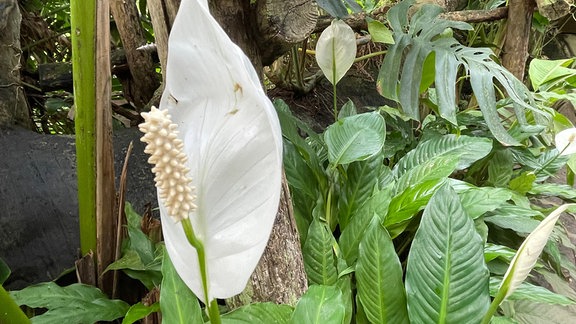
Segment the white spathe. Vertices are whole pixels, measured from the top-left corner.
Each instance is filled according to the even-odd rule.
[[[264,93],[255,70],[240,48],[233,43],[211,15],[205,0],[182,0],[170,37],[166,72],[166,85],[159,109],[167,110],[178,127],[188,159],[187,165],[192,183],[196,188],[196,207],[189,215],[196,235],[205,246],[209,296],[204,296],[196,251],[187,241],[182,226],[170,218],[161,198],[159,204],[166,248],[178,274],[196,295],[205,302],[218,298],[228,298],[241,292],[262,255],[272,228],[280,199],[282,164],[282,143],[280,126],[273,105]]]
[[[556,134],[555,138],[556,148],[560,153],[560,155],[568,155],[576,153],[576,128],[570,128],[562,131]]]
[[[340,81],[353,64],[356,56],[357,47],[355,34],[351,27],[341,20],[335,19],[321,34],[317,41],[315,50],[316,54],[316,60],[320,68],[328,80],[334,85]]]

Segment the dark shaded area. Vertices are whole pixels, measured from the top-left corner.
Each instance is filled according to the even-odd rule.
[[[12,275],[5,284],[7,289],[19,289],[31,284],[54,279],[67,269],[72,268],[79,253],[79,234],[77,213],[77,189],[75,159],[75,145],[73,136],[42,135],[20,128],[0,129],[0,146],[2,150],[0,157],[0,257],[8,264],[12,271]],[[144,205],[151,202],[156,206],[152,174],[143,150],[144,146],[139,140],[140,132],[134,128],[116,131],[114,139],[116,175],[118,179],[129,142],[134,141],[134,147],[128,168],[127,199],[138,212],[144,212]]]

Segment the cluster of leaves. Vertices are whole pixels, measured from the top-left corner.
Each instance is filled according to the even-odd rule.
[[[492,60],[490,50],[465,47],[456,42],[450,31],[454,29],[469,30],[469,25],[439,20],[436,7],[424,6],[408,20],[407,13],[412,1],[405,1],[388,13],[395,41],[385,59],[378,84],[383,95],[398,101],[399,108],[381,107],[359,114],[351,101],[340,108],[336,122],[321,133],[317,133],[293,115],[284,101],[275,102],[284,137],[284,166],[293,197],[295,217],[300,234],[306,272],[310,287],[295,306],[264,303],[248,305],[224,315],[223,323],[386,323],[487,322],[491,320],[507,323],[569,322],[576,313],[576,295],[564,278],[564,272],[576,277],[576,266],[566,260],[560,248],[575,250],[563,226],[554,224],[567,205],[552,211],[534,203],[534,199],[553,195],[574,202],[576,190],[569,186],[545,184],[545,180],[567,164],[573,169],[573,158],[564,157],[550,144],[551,133],[573,126],[566,118],[548,107],[559,99],[575,100],[567,90],[574,85],[573,60],[532,62],[530,73],[534,94]],[[108,268],[122,271],[151,289],[160,286],[160,302],[150,305],[136,304],[131,307],[122,301],[106,299],[96,288],[80,285],[62,287],[47,283],[11,294],[19,304],[47,308],[48,312],[34,318],[39,322],[66,321],[70,314],[87,322],[125,317],[123,323],[131,323],[160,309],[166,322],[205,322],[206,318],[197,299],[177,275],[161,243],[142,232],[140,216],[127,207],[128,239],[124,244],[123,257]],[[479,106],[460,111],[454,86],[463,66]],[[552,289],[523,282],[532,268]],[[510,97],[499,101],[493,79]],[[422,113],[421,96],[431,110]],[[543,257],[538,263],[535,256],[543,249]],[[546,244],[550,232],[555,239]],[[383,77],[385,72],[399,78]],[[318,1],[333,4],[342,1]]]

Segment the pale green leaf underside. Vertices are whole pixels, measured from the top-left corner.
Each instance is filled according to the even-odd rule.
[[[476,232],[473,222],[464,212],[457,195],[451,187],[445,185],[433,195],[423,214],[420,226],[417,231],[409,254],[406,273],[406,288],[410,320],[414,323],[478,323],[488,308],[490,301],[488,285],[489,273],[484,261],[482,240]]]

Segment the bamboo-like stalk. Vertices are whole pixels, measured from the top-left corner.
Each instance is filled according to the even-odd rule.
[[[111,83],[110,67],[109,0],[71,0],[73,56],[73,73],[76,114],[75,120],[76,128],[76,140],[81,252],[85,254],[93,250],[96,255],[96,270],[99,288],[108,294],[112,294],[112,273],[103,274],[105,269],[114,260],[116,224],[115,213],[115,194],[112,139],[112,120],[110,103]]]
[[[96,90],[94,86],[95,78],[95,17],[96,0],[70,0],[71,19],[73,79],[75,108],[76,157],[77,161],[78,193],[80,236],[80,243],[81,253],[84,255],[92,251],[96,252],[97,241],[96,198],[96,162],[95,157],[96,135],[96,112],[94,108],[96,103]]]
[[[30,320],[28,318],[10,296],[6,290],[0,284],[0,305],[2,305],[0,308],[0,324],[9,323],[16,323],[23,324],[30,323]]]

